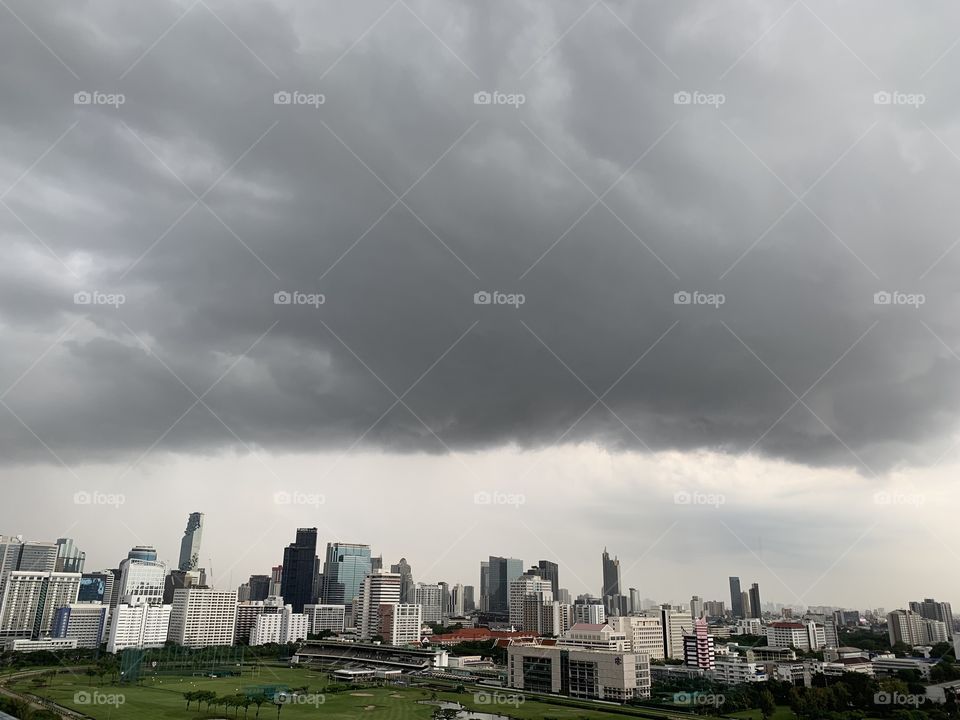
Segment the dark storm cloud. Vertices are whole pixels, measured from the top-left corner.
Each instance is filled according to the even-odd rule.
[[[960,252],[947,252],[960,232],[953,208],[960,178],[960,146],[950,57],[952,5],[912,18],[908,6],[742,5],[720,13],[714,3],[577,3],[394,4],[188,3],[63,5],[13,1],[0,28],[3,113],[0,226],[8,260],[0,271],[0,309],[4,338],[0,439],[6,460],[79,462],[122,455],[133,460],[149,448],[206,452],[237,444],[277,450],[359,446],[434,452],[514,443],[524,447],[592,438],[612,448],[752,450],[811,464],[850,464],[867,473],[901,462],[931,462],[950,444],[960,392],[954,283]],[[475,305],[475,292],[523,293],[522,307]],[[876,305],[879,290],[925,294],[923,306]],[[324,294],[320,307],[274,304],[279,290]],[[318,107],[273,104],[281,90],[325,95]],[[523,93],[523,105],[474,105],[475,92]],[[74,292],[123,293],[123,305],[75,305]],[[122,106],[73,104],[81,91],[124,94]],[[724,295],[720,307],[674,304],[679,291]],[[674,104],[681,91],[724,94],[722,106]],[[874,104],[875,91],[925,96],[922,106]]]

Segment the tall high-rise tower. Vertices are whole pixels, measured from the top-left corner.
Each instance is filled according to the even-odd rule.
[[[750,617],[755,618],[760,618],[762,613],[760,594],[758,583],[753,583],[750,588],[749,593]]]
[[[342,604],[348,607],[348,616],[353,607],[354,599],[358,597],[365,578],[373,570],[370,545],[362,544],[334,542],[327,544],[325,560],[323,568],[324,584],[323,600],[325,604]]]
[[[731,605],[731,611],[732,615],[735,619],[740,618],[744,618],[745,614],[741,596],[740,578],[735,576],[729,576],[729,582]]]
[[[605,548],[602,555],[602,567],[603,585],[601,595],[602,599],[612,596],[619,596],[621,593],[620,586],[621,588],[620,566],[618,558],[611,559],[606,548]]]
[[[281,582],[281,594],[286,604],[293,605],[293,613],[302,613],[305,604],[310,604],[314,601],[313,594],[316,566],[317,528],[297,528],[295,541],[284,549]]]
[[[200,552],[204,514],[199,512],[192,512],[188,517],[187,523],[181,543],[178,568],[182,571],[196,570],[199,568]]]

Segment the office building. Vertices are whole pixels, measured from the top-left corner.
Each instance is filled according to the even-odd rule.
[[[725,617],[725,606],[723,601],[706,601],[704,604],[704,613],[707,618],[721,618]]]
[[[133,547],[128,553],[128,559],[133,559],[153,562],[157,561],[157,551],[153,546],[143,545],[139,545]]]
[[[176,590],[171,610],[167,640],[182,646],[196,648],[218,645],[233,645],[237,611],[237,591],[220,591],[204,587],[190,587]]]
[[[383,642],[392,646],[401,646],[410,644],[419,643],[422,620],[422,610],[420,605],[416,604],[390,602],[380,604],[377,610],[378,616],[378,634],[383,638]]]
[[[96,649],[106,640],[108,625],[109,606],[98,603],[77,603],[58,608],[55,613],[52,636],[56,638],[63,638],[74,639],[78,648]]]
[[[621,594],[621,587],[620,566],[618,558],[611,559],[606,547],[602,554],[602,576],[603,582],[600,596],[604,601],[609,613],[611,609],[611,604],[607,599],[611,597],[619,597]],[[615,614],[625,614],[619,612]],[[616,608],[619,609],[619,603]]]
[[[555,646],[512,643],[508,648],[508,683],[510,687],[521,691],[560,694],[576,698],[621,702],[650,696],[650,663],[647,654],[626,652],[621,649],[599,649],[609,645],[612,632],[609,626],[575,625]]]
[[[815,651],[824,649],[826,645],[826,637],[823,625],[812,621],[800,622],[778,622],[770,623],[767,627],[767,645],[771,647],[785,647],[805,651]]]
[[[555,599],[559,596],[559,567],[557,563],[545,560],[540,560],[535,567],[534,574],[551,583],[551,591]]]
[[[422,608],[422,621],[425,623],[440,623],[442,620],[442,594],[439,584],[417,583],[415,590],[415,604],[419,604]]]
[[[38,639],[51,633],[56,609],[76,603],[82,575],[78,573],[65,573],[17,570],[10,572],[6,580],[0,612],[0,636]]]
[[[6,580],[10,573],[18,570],[36,572],[56,572],[58,547],[55,543],[24,541],[22,536],[6,536],[0,535],[0,601],[3,596]]]
[[[514,630],[528,630],[540,632],[541,628],[542,610],[545,604],[554,602],[550,582],[535,575],[525,574],[510,582],[509,587],[509,621]]]
[[[664,648],[664,659],[675,659],[682,660],[684,656],[684,635],[692,631],[692,622],[690,616],[674,609],[669,605],[662,605],[659,611]]]
[[[476,611],[475,594],[475,588],[471,585],[466,585],[464,588],[464,609],[465,613],[470,613]]]
[[[523,574],[523,563],[521,559],[490,556],[488,562],[487,599],[486,611],[494,615],[500,616],[506,620],[509,616],[509,583]]]
[[[261,601],[270,596],[271,577],[267,575],[251,575],[248,581],[249,591],[250,595],[249,600],[254,601]]]
[[[313,595],[317,562],[317,528],[297,528],[295,541],[284,549],[280,594],[288,604],[292,605],[295,613],[301,613],[305,604],[313,603],[316,599]]]
[[[353,616],[353,601],[358,597],[365,579],[372,569],[370,546],[365,544],[345,543],[328,543],[323,569],[324,581],[323,604],[342,604],[347,606],[348,616]]]
[[[359,609],[358,624],[358,630],[361,639],[371,639],[380,634],[379,622],[380,618],[379,609],[382,604],[399,603],[401,576],[397,573],[392,573],[380,570],[369,573],[361,586],[358,602]]]
[[[634,614],[641,612],[642,608],[639,593],[636,588],[629,588],[629,601],[628,605],[629,613]]]
[[[451,592],[451,614],[456,617],[462,617],[465,613],[464,588],[463,584],[455,584]]]
[[[309,620],[306,614],[294,613],[291,605],[287,604],[275,613],[264,613],[257,616],[250,634],[250,646],[256,646],[270,644],[286,644],[306,639],[309,631]]]
[[[489,587],[490,565],[489,561],[481,561],[480,566],[480,605],[479,609],[483,612],[489,612]]]
[[[68,538],[60,538],[56,540],[57,551],[57,555],[55,563],[55,572],[78,573],[83,573],[85,558],[85,553],[79,550],[72,539]]]
[[[734,619],[738,619],[746,617],[743,604],[739,577],[731,576],[729,582],[731,605],[731,614]]]
[[[184,570],[174,569],[165,577],[163,603],[166,604],[171,604],[173,600],[174,592],[178,589],[196,586],[207,586],[206,573],[204,569]]]
[[[237,589],[238,603],[246,602],[250,600],[250,587],[248,582],[246,583],[242,583]]]
[[[113,594],[114,578],[113,572],[108,570],[82,573],[77,602],[82,603],[102,603],[109,606]]]
[[[270,586],[268,596],[278,597],[282,597],[281,593],[282,589],[282,582],[283,568],[281,564],[280,566],[275,566],[271,568],[271,575]]]
[[[234,640],[235,645],[250,644],[251,633],[255,626],[259,617],[265,614],[279,614],[283,609],[284,603],[282,598],[271,596],[264,600],[254,601],[238,601],[236,609]]]
[[[749,593],[749,599],[750,617],[757,618],[762,618],[762,611],[759,587],[757,583],[753,583],[750,588]]]
[[[562,635],[570,630],[574,624],[572,605],[554,600],[555,601],[545,603],[540,607],[539,624],[536,632],[543,637],[550,637]]]
[[[107,643],[107,652],[113,654],[130,648],[139,649],[159,648],[164,646],[168,634],[171,611],[171,605],[139,603],[133,604],[120,603],[111,610],[110,626]]]
[[[327,631],[339,634],[344,632],[346,619],[346,609],[344,605],[319,604],[311,604],[304,607],[304,612],[308,617],[310,624],[310,634],[317,635]]]
[[[189,514],[183,537],[181,541],[178,568],[182,571],[198,570],[200,566],[200,548],[201,544],[204,514],[199,512],[193,512]]]
[[[162,604],[166,581],[166,564],[157,560],[156,550],[150,546],[136,546],[129,551],[127,558],[120,563],[120,578],[118,600],[128,604],[138,604],[142,602],[157,604]]]
[[[707,621],[701,617],[694,621],[693,633],[684,634],[684,664],[688,667],[710,670],[714,669],[714,641],[710,635]]]
[[[606,622],[606,614],[604,606],[598,600],[582,601],[579,598],[573,605],[573,620],[574,624],[580,623],[587,624],[602,624]]]
[[[690,612],[692,620],[696,620],[705,616],[705,605],[702,597],[694,595],[691,599],[690,608]]]
[[[391,565],[391,572],[399,574],[401,578],[401,585],[400,602],[404,604],[415,603],[415,585],[412,576],[412,569],[408,562],[405,558],[401,558],[397,564]]]

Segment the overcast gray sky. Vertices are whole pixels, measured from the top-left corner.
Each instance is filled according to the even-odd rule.
[[[368,542],[391,563],[406,555],[417,579],[477,584],[477,563],[489,553],[558,561],[570,590],[598,592],[602,547],[621,557],[625,583],[654,599],[725,598],[727,574],[761,582],[764,598],[788,603],[894,607],[921,596],[957,597],[953,519],[960,366],[957,308],[959,158],[956,4],[789,2],[326,2],[191,0],[151,3],[8,0],[0,8],[0,225],[5,261],[0,266],[0,532],[42,538],[73,534],[96,566],[114,566],[133,542],[153,543],[172,561],[188,511],[208,513],[203,557],[223,587],[278,562],[297,525],[318,525],[321,539]]]

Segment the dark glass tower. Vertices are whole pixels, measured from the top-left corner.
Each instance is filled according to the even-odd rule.
[[[745,617],[741,593],[740,578],[735,576],[730,576],[729,581],[731,604],[731,613],[735,619]]]
[[[295,542],[284,548],[281,594],[285,602],[293,606],[293,612],[302,614],[304,605],[312,603],[316,566],[317,528],[297,528]]]

